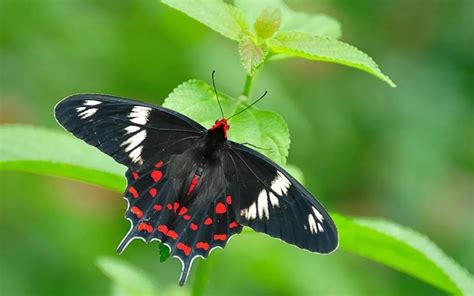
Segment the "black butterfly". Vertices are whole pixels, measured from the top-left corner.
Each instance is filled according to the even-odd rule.
[[[206,258],[215,247],[224,248],[230,237],[241,232],[243,225],[312,252],[330,253],[338,247],[338,236],[336,227],[325,209],[305,188],[282,168],[257,151],[227,139],[227,132],[230,127],[226,118],[219,119],[209,130],[182,114],[166,108],[111,96],[94,94],[81,94],[68,97],[55,106],[55,116],[60,124],[77,137],[98,148],[129,168],[126,173],[128,184],[123,197],[129,202],[125,217],[131,222],[131,228],[118,247],[118,253],[122,252],[133,239],[139,238],[147,242],[157,240],[169,247],[171,255],[180,259],[183,266],[179,284],[184,286],[193,261],[197,257]]]

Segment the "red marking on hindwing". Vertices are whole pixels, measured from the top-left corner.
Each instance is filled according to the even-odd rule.
[[[231,195],[227,195],[226,198],[226,202],[228,205],[232,204],[232,196]]]
[[[149,191],[149,195],[150,193],[151,197],[155,197],[157,194],[157,189],[156,188],[151,188]]]
[[[225,205],[222,203],[217,203],[215,208],[215,212],[218,214],[222,214],[226,213],[227,209]]]
[[[213,236],[214,240],[218,240],[225,241],[227,237],[227,235],[225,234],[217,234]]]
[[[199,228],[198,225],[197,225],[193,223],[191,223],[190,226],[191,230],[195,231]]]
[[[196,248],[199,249],[201,249],[207,251],[209,248],[209,244],[205,242],[199,242],[196,244]]]
[[[169,231],[165,234],[169,237],[173,239],[177,239],[178,237],[177,231],[176,233],[174,230],[167,230]]]
[[[166,235],[169,229],[168,228],[166,225],[159,225],[157,228],[157,230],[165,235]]]
[[[186,207],[182,207],[179,212],[179,215],[183,215],[187,212],[187,208]]]
[[[176,212],[180,205],[178,202],[174,202],[173,210]]]
[[[235,221],[234,221],[229,224],[229,228],[232,229],[240,226],[240,224]]]
[[[206,218],[204,222],[205,225],[211,225],[213,221],[211,218]]]
[[[139,177],[138,173],[136,172],[132,172],[132,178],[135,180],[137,180]]]
[[[190,215],[185,215],[184,214],[183,219],[188,221],[189,219],[190,221],[191,217]]]
[[[136,198],[134,199],[138,198],[139,195],[138,194],[137,190],[132,186],[131,185],[128,189],[128,192],[132,194],[133,198]]]
[[[162,209],[162,205],[158,204],[155,204],[153,207],[154,210],[157,211],[161,211]]]
[[[173,205],[170,203],[168,203],[166,207],[167,207],[168,210],[172,210],[173,209]]]
[[[157,162],[154,166],[156,168],[161,168],[163,164],[163,161],[161,161]]]
[[[199,178],[197,176],[193,176],[193,177],[190,184],[188,191],[188,195],[192,192],[198,183],[199,182]]]
[[[151,172],[151,176],[154,181],[154,182],[158,182],[162,177],[163,176],[162,172],[158,170],[155,170]]]
[[[131,213],[135,215],[138,219],[142,218],[143,214],[143,211],[139,208],[135,206],[133,206],[130,210]]]
[[[152,233],[153,229],[153,227],[149,224],[142,222],[138,225],[138,230],[141,231],[145,230],[146,232],[151,233]]]
[[[184,255],[189,256],[191,252],[191,247],[183,243],[179,242],[177,245],[177,249],[181,250],[186,254]]]

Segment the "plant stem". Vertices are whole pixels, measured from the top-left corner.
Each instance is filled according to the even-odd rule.
[[[200,296],[204,295],[209,281],[209,277],[211,269],[212,262],[211,257],[206,258],[208,259],[199,260],[198,265],[196,269],[196,274],[193,287],[192,288],[191,295],[194,296]]]
[[[251,76],[248,74],[247,74],[245,82],[244,89],[242,95],[248,98],[250,97],[252,88],[253,86],[253,82],[255,75]]]

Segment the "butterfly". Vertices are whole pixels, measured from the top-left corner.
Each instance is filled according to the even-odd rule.
[[[224,116],[208,129],[182,114],[163,107],[108,95],[92,94],[77,94],[64,99],[55,106],[55,117],[64,128],[75,136],[94,146],[128,168],[126,172],[127,185],[123,197],[128,203],[125,216],[131,223],[131,227],[117,248],[119,255],[133,239],[141,239],[147,243],[156,240],[167,246],[171,255],[181,260],[182,266],[179,284],[184,286],[195,257],[207,258],[214,248],[224,248],[231,237],[241,232],[244,225],[303,249],[324,254],[330,253],[338,248],[338,236],[335,224],[321,204],[300,183],[281,167],[262,154],[251,148],[228,139],[229,120]]]

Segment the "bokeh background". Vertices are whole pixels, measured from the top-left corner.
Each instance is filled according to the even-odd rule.
[[[367,52],[399,86],[394,90],[368,74],[342,66],[293,59],[266,65],[258,75],[254,92],[270,91],[260,106],[278,111],[288,122],[292,137],[289,161],[303,170],[308,188],[319,197],[329,210],[345,214],[386,218],[424,233],[470,272],[474,272],[474,148],[474,46],[473,1],[467,0],[306,0],[288,2],[293,9],[330,14],[342,23],[343,39]],[[52,116],[53,105],[66,95],[82,92],[108,93],[160,104],[170,91],[183,81],[193,78],[209,81],[211,70],[216,69],[218,89],[235,96],[242,92],[245,74],[239,60],[237,45],[182,14],[154,0],[0,0],[0,119],[1,123],[25,123],[59,129]],[[99,256],[115,256],[115,248],[130,225],[123,217],[125,206],[120,194],[69,180],[21,173],[0,172],[0,186],[0,287],[2,295],[107,295],[112,284],[95,265]],[[440,291],[406,275],[343,251],[327,257],[312,255],[262,235],[242,235],[234,238],[225,251],[215,251],[211,257],[209,295],[371,295],[443,295]],[[136,240],[120,258],[145,270],[161,288],[176,287],[181,264],[175,258],[160,265],[156,245],[148,246]],[[195,269],[189,280],[193,284]]]

